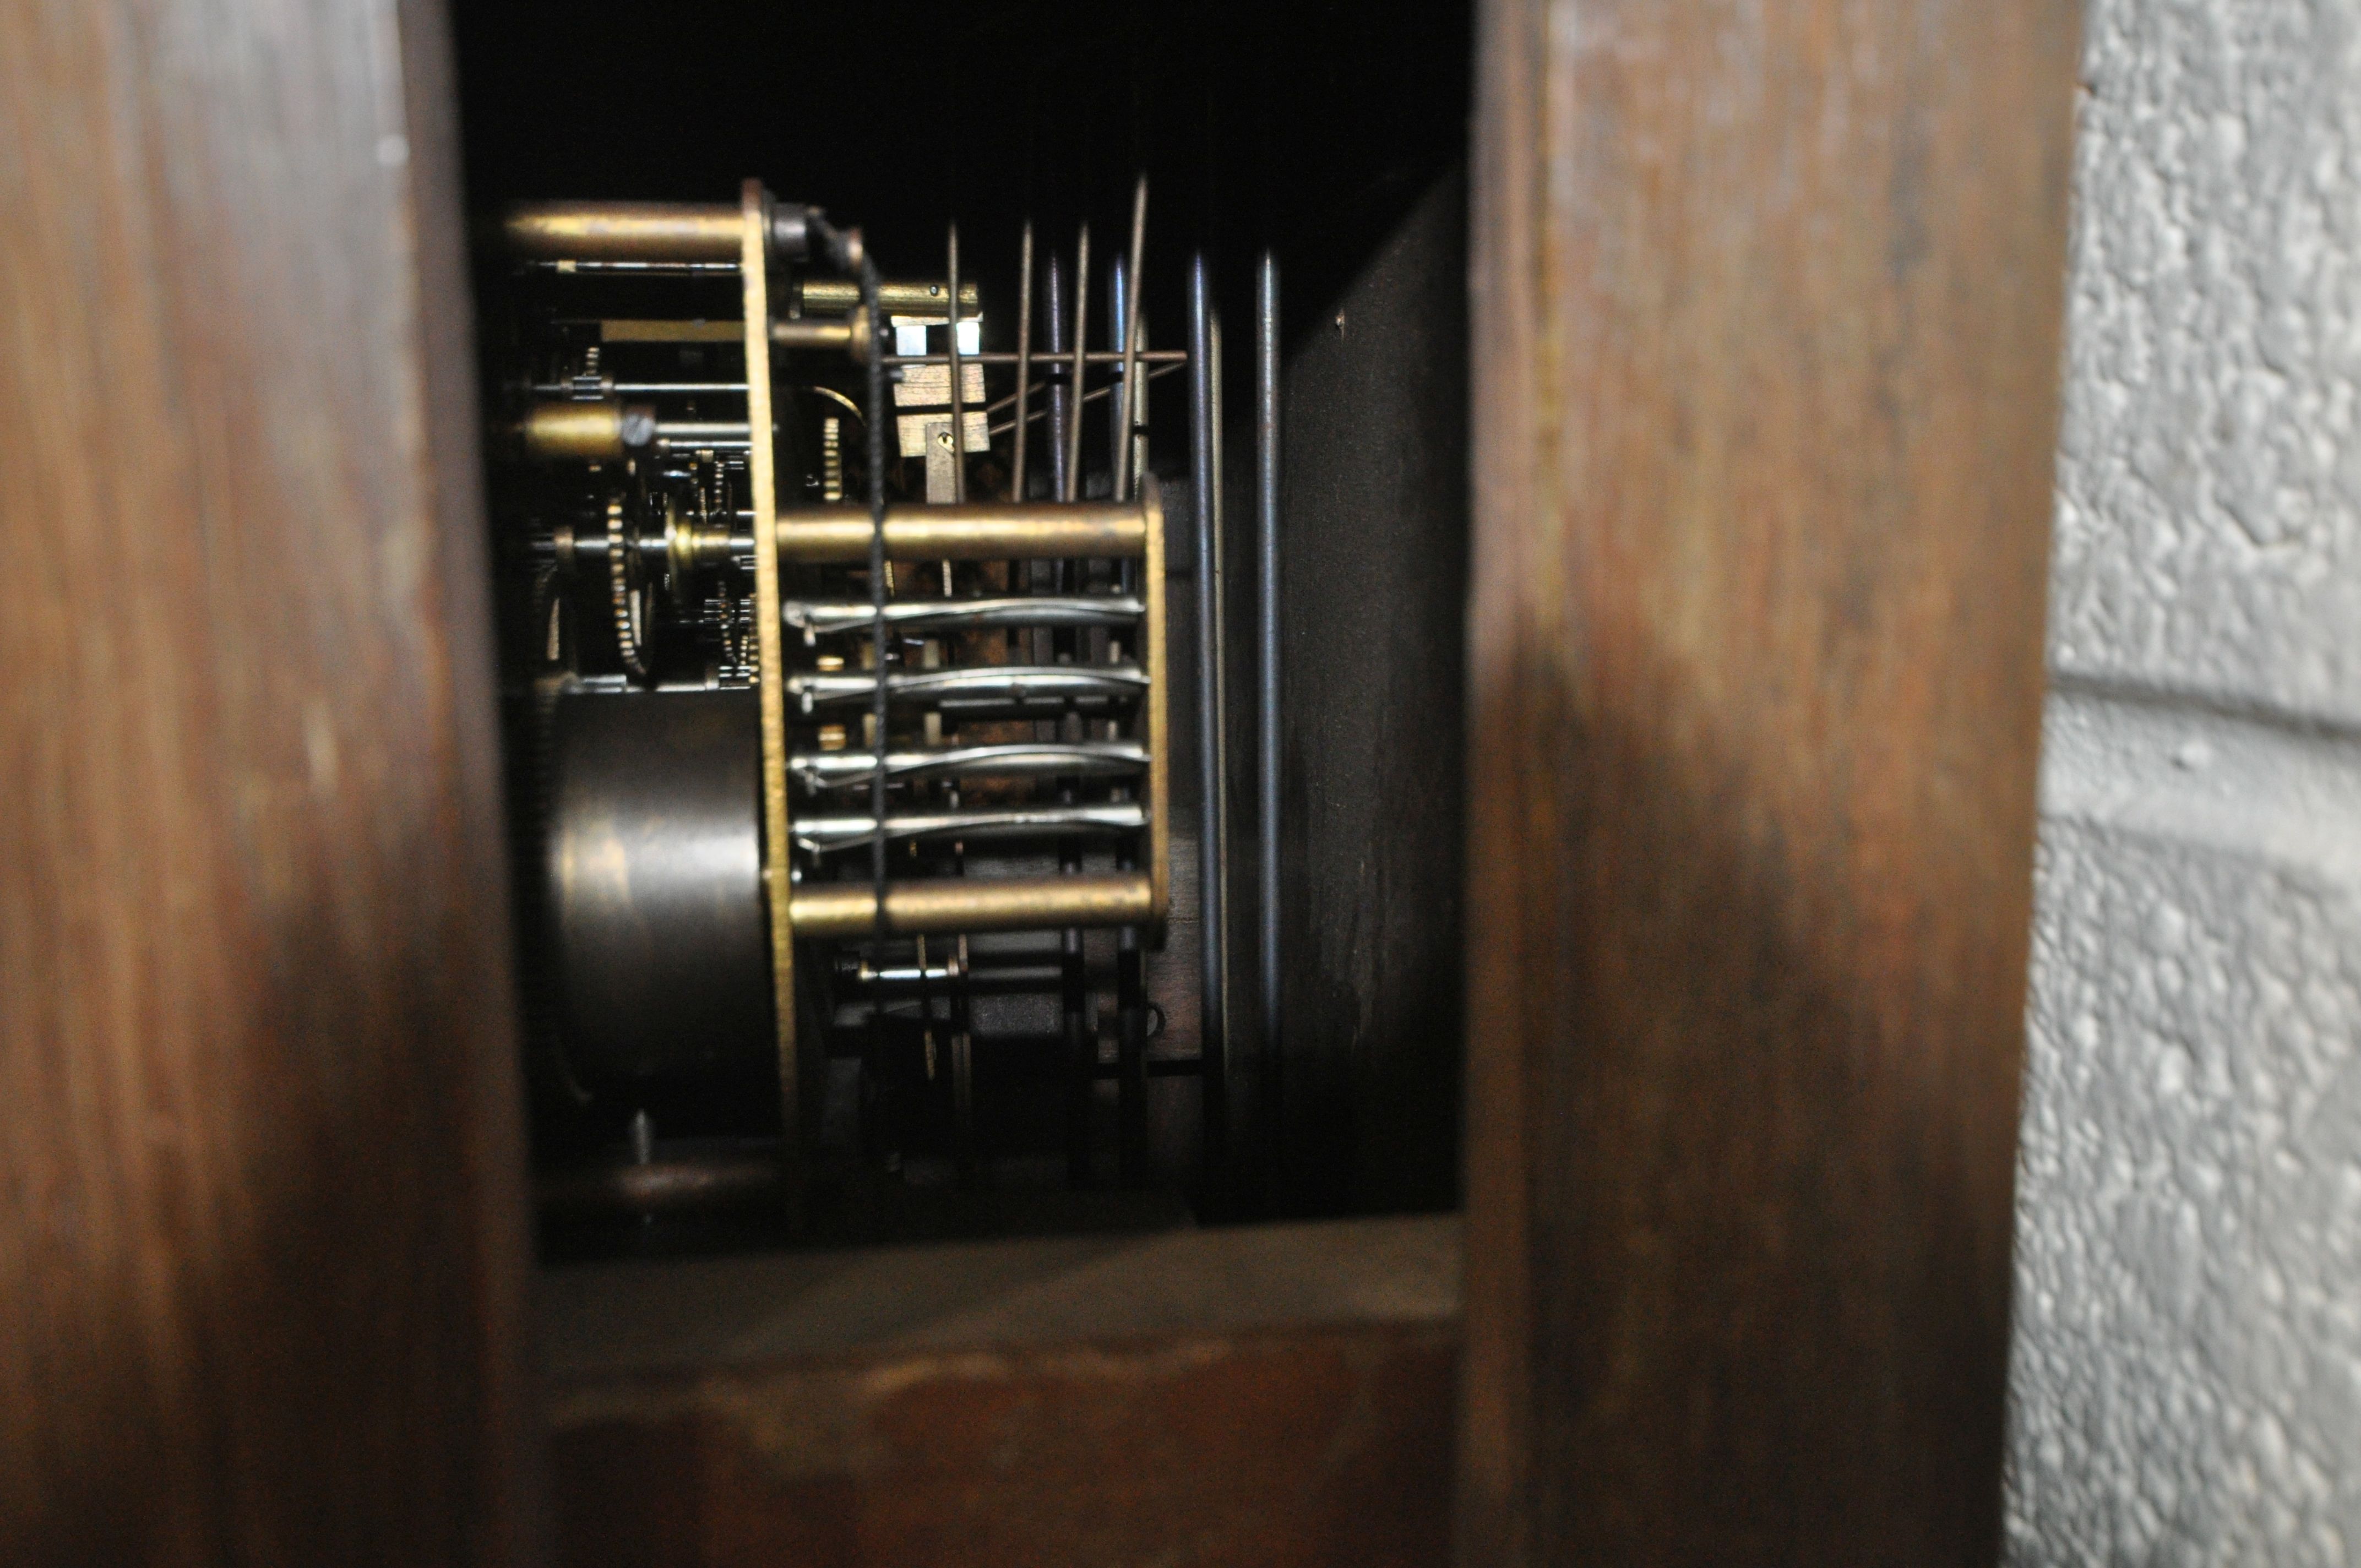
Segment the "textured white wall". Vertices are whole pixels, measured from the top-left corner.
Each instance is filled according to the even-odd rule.
[[[2013,1564],[2361,1563],[2361,0],[2088,0],[2065,424],[2059,479],[2033,1003],[2022,1157],[2008,1512]]]

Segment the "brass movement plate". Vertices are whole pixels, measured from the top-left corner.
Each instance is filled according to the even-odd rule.
[[[782,1149],[793,1194],[795,1168],[800,1164],[802,1117],[797,1044],[791,894],[792,843],[789,836],[784,656],[779,563],[774,539],[755,550],[757,666],[761,736],[763,830],[763,868],[768,913],[782,1115]],[[774,443],[766,433],[773,430],[766,203],[761,182],[749,180],[742,188],[741,261],[742,323],[750,441],[749,464],[754,516],[774,517],[777,512]]]

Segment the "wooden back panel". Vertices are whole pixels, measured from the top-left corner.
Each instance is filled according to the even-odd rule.
[[[90,6],[0,2],[0,559],[7,563],[0,641],[0,1561],[504,1563],[528,1557],[536,1420],[521,1369],[526,1238],[470,348],[440,7],[214,5],[171,0]]]
[[[2011,1227],[2077,9],[2071,0],[1812,0],[1784,5],[1489,0],[1481,20],[1474,253],[1477,516],[1471,624],[1470,1170],[1461,1544],[1466,1563],[1991,1563],[1996,1557]]]

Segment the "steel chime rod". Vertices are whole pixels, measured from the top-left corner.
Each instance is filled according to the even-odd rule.
[[[1162,353],[1142,356],[1147,381],[1151,382],[1186,368],[1185,356],[1179,351],[1170,351],[1175,357],[1168,357]],[[1088,391],[1082,400],[1086,403],[1112,398],[1117,387],[1112,382]],[[1015,401],[1012,394],[988,405],[986,413],[995,413]],[[1120,364],[1119,356],[1093,353],[1091,363]],[[1010,422],[992,426],[992,433],[995,435],[1014,428],[1014,418]],[[1027,415],[1030,421],[1042,421],[1045,417],[1039,410]]]
[[[1221,1150],[1226,1107],[1224,1102],[1225,1047],[1224,954],[1227,941],[1223,890],[1226,826],[1222,810],[1218,663],[1221,634],[1215,595],[1215,490],[1211,287],[1206,258],[1201,253],[1192,258],[1190,280],[1190,317],[1191,511],[1195,541],[1200,817],[1199,872],[1201,922],[1201,1056],[1207,1070],[1202,1102],[1204,1141],[1210,1158]]]
[[[1137,801],[1087,806],[904,813],[888,817],[883,827],[889,839],[958,837],[963,839],[1004,838],[1079,833],[1124,834],[1137,832],[1146,826],[1145,811]],[[798,844],[817,853],[871,842],[878,831],[877,820],[870,816],[806,814],[796,818],[792,830]]]
[[[1137,375],[1145,232],[1148,186],[1144,174],[1136,182],[1129,241],[1128,267],[1120,327],[1122,341],[1121,393],[1115,424],[1116,450],[1113,455],[1114,494],[1117,499],[1130,499],[1138,477],[1133,471],[1133,433],[1136,428],[1138,383]]]
[[[1126,254],[1119,253],[1111,259],[1105,286],[1106,343],[1116,356],[1105,385],[1101,389],[1107,399],[1104,409],[1106,423],[1108,494],[1112,499],[1125,499],[1120,485],[1120,455],[1125,448],[1126,400],[1117,394],[1130,386],[1123,375],[1121,353],[1125,339],[1124,326],[1128,302]]]
[[[1087,358],[1086,349],[1089,288],[1089,229],[1085,223],[1078,232],[1071,367],[1069,375],[1069,413],[1066,431],[1065,471],[1060,499],[1071,503],[1079,499],[1081,481],[1081,407],[1084,397]]]
[[[1135,775],[1146,770],[1150,761],[1144,746],[1130,740],[1044,741],[1033,740],[914,749],[888,753],[888,775],[896,778],[929,776],[1033,776]],[[869,784],[876,762],[869,752],[823,751],[794,753],[789,769],[799,784],[815,790]]]
[[[1256,322],[1257,601],[1259,671],[1257,753],[1259,856],[1258,942],[1262,991],[1262,1140],[1268,1157],[1275,1158],[1280,1085],[1283,972],[1280,967],[1280,648],[1279,563],[1281,399],[1279,356],[1279,269],[1275,254],[1265,250],[1258,268]]]
[[[1045,379],[1047,427],[1045,433],[1045,448],[1050,468],[1050,495],[1061,500],[1067,496],[1067,453],[1066,428],[1072,402],[1066,382],[1056,373],[1058,357],[1061,352],[1066,317],[1063,307],[1062,271],[1060,258],[1053,248],[1048,261],[1044,302],[1048,321],[1047,349],[1052,371]]]
[[[1146,613],[1145,602],[1137,595],[1030,595],[890,602],[885,610],[889,624],[904,630],[1030,626],[1059,627],[1114,626],[1139,620]],[[871,607],[852,601],[834,602],[789,601],[781,607],[785,624],[814,636],[863,630],[874,614]]]
[[[1080,929],[1071,924],[1060,933],[1060,1018],[1071,1080],[1067,1108],[1067,1159],[1069,1185],[1081,1186],[1089,1179],[1088,1118],[1096,1063],[1096,1046],[1086,1025],[1082,941]],[[1086,394],[1089,230],[1085,223],[1077,234],[1069,372],[1061,384],[1051,387],[1052,438],[1060,500],[1071,503],[1079,498],[1081,484],[1081,434]],[[1079,853],[1070,846],[1060,850],[1060,873],[1064,878],[1079,877],[1082,868]],[[1058,280],[1054,269],[1051,276],[1053,344],[1064,318],[1053,302]],[[1059,587],[1068,587],[1069,567],[1061,562],[1055,570]],[[1061,792],[1062,798],[1071,800],[1071,790]]]
[[[1142,334],[1141,308],[1148,184],[1145,175],[1136,181],[1127,253],[1123,271],[1115,277],[1110,310],[1113,344],[1124,355],[1115,395],[1110,401],[1110,496],[1126,501],[1137,493],[1137,429],[1143,404],[1137,353]],[[1147,1173],[1146,1069],[1147,1012],[1142,931],[1135,926],[1118,931],[1116,972],[1118,1015],[1118,1175],[1126,1185],[1143,1180]],[[1134,564],[1126,562],[1121,568],[1126,587],[1136,586]],[[1134,862],[1118,849],[1117,867],[1128,869]],[[1167,803],[1159,796],[1157,803],[1160,812]]]
[[[880,684],[871,672],[799,674],[788,678],[786,693],[808,710],[859,701],[880,690],[899,700],[1026,705],[1095,699],[1128,701],[1145,695],[1148,683],[1146,670],[1136,663],[1046,666],[972,665],[892,673]],[[881,759],[886,754],[881,746],[873,753]]]

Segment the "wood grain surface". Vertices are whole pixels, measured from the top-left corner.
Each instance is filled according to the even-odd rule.
[[[2077,10],[2071,0],[1805,0],[1784,5],[1488,0],[1481,16],[1474,243],[1476,519],[1472,595],[1469,1272],[1459,1551],[1477,1563],[1989,1563],[1996,1559],[2011,1224]]]
[[[544,1295],[545,1358],[552,1370],[560,1562],[593,1568],[960,1564],[966,1568],[1074,1563],[1253,1564],[1257,1568],[1423,1568],[1447,1561],[1457,1343],[1458,1224],[1439,1217],[1242,1228],[1140,1237],[1069,1238],[552,1271]]]
[[[442,15],[434,4],[287,6],[240,0],[0,1],[0,556],[10,564],[0,641],[0,1560],[13,1564],[527,1563],[538,1411],[522,1376],[526,1240],[472,376]]]

